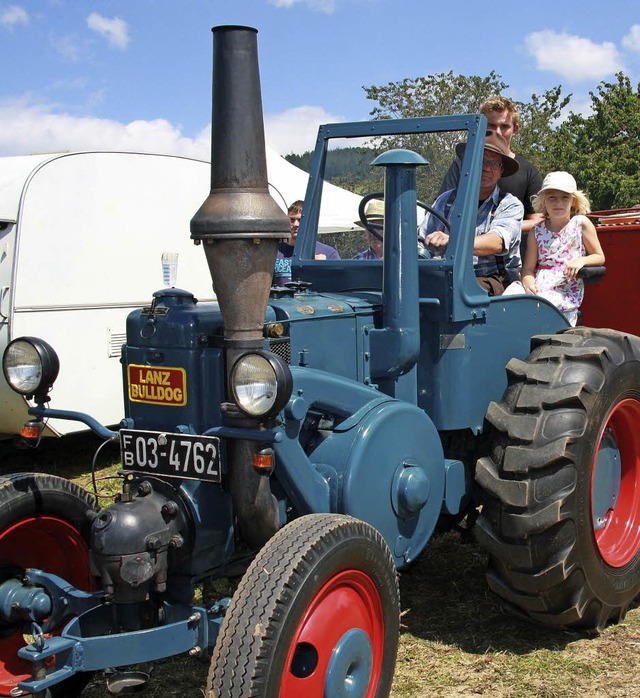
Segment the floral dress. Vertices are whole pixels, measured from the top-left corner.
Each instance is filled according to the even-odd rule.
[[[570,260],[586,255],[582,239],[583,215],[578,215],[571,218],[567,225],[557,232],[548,231],[544,221],[534,226],[533,231],[538,247],[538,263],[535,273],[535,280],[538,295],[550,301],[563,313],[572,326],[576,325],[579,308],[584,298],[584,284],[581,278],[570,278],[564,275],[564,267]],[[509,294],[525,292],[519,281],[509,286]]]

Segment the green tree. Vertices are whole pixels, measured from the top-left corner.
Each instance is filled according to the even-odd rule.
[[[588,116],[572,113],[553,133],[548,145],[548,161],[554,165],[548,169],[566,170],[574,174],[579,185],[588,194],[594,210],[629,207],[640,203],[640,85],[633,87],[629,79],[622,73],[617,73],[615,82],[601,82],[596,92],[590,92],[592,113]]]
[[[539,95],[533,94],[529,102],[518,102],[521,128],[512,141],[513,149],[534,163],[542,173],[555,169],[549,159],[548,152],[548,146],[554,134],[562,114],[562,110],[566,108],[570,101],[571,95],[562,97],[562,86],[557,86]]]
[[[393,82],[381,87],[373,86],[362,86],[368,99],[379,104],[369,112],[374,119],[399,118],[406,118],[448,114],[471,113],[477,112],[482,102],[490,95],[502,93],[508,86],[499,75],[492,70],[487,77],[457,75],[450,71],[449,72]]]
[[[363,86],[367,98],[378,103],[369,114],[375,119],[407,118],[467,113],[477,113],[481,104],[489,95],[501,93],[509,86],[492,70],[487,77],[457,75],[450,71],[391,83],[383,86]],[[381,138],[371,144],[377,151],[392,148],[407,148],[421,154],[429,163],[429,167],[418,169],[418,197],[430,204],[437,194],[446,171],[455,155],[454,146],[460,139],[460,135],[455,133],[441,133],[430,135],[413,135]]]
[[[627,207],[640,204],[640,84],[634,87],[624,73],[617,73],[615,82],[603,82],[591,94],[591,113],[587,115],[571,112],[563,122],[560,117],[571,101],[571,95],[564,96],[560,85],[518,103],[522,127],[513,142],[514,149],[533,162],[543,174],[560,169],[570,171],[589,196],[594,210]],[[507,93],[509,87],[494,70],[484,77],[457,75],[451,72],[392,82],[382,86],[363,86],[368,99],[376,103],[369,114],[375,119],[406,118],[478,112],[482,102],[491,95]],[[409,148],[422,154],[430,163],[429,167],[419,168],[418,195],[428,203],[435,197],[447,168],[454,156],[454,147],[460,135],[438,134],[432,136],[385,137],[369,144],[369,150],[357,149],[338,158],[340,166],[326,178],[361,194],[380,188],[368,164],[378,152],[395,147]]]
[[[372,86],[363,88],[368,98],[379,103],[370,112],[374,119],[416,117],[479,112],[482,103],[492,95],[505,94],[509,88],[500,75],[492,71],[486,77],[457,75],[450,71],[429,76],[389,83],[381,87]],[[517,102],[521,121],[521,129],[513,141],[514,149],[532,161],[542,171],[548,170],[547,146],[563,110],[569,103],[571,95],[563,96],[561,86],[557,86],[538,95],[533,94],[529,102]],[[429,175],[419,180],[419,195],[426,200],[432,200],[439,190],[442,179],[454,155],[454,147],[460,136],[455,134],[440,134],[426,139],[419,136],[381,139],[380,148],[399,147],[410,148],[424,155],[430,163]]]

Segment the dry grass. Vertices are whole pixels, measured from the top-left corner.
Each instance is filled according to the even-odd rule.
[[[579,633],[545,628],[503,613],[496,598],[488,591],[484,578],[485,557],[476,544],[463,542],[457,534],[450,533],[434,539],[414,566],[401,577],[403,632],[392,695],[397,698],[432,697],[458,698],[476,696],[492,698],[570,698],[586,695],[596,697],[623,697],[637,695],[640,675],[640,610],[631,610],[623,624],[610,627],[597,637]]]
[[[597,637],[571,632],[546,629],[503,613],[495,597],[488,591],[484,578],[485,556],[475,543],[467,541],[456,532],[435,537],[418,560],[400,579],[402,602],[402,632],[392,693],[392,698],[470,698],[476,696],[491,698],[630,698],[637,695],[640,682],[640,608],[631,609],[624,623],[610,627]],[[67,444],[73,446],[74,458],[68,458],[69,449],[54,445],[37,452],[30,451],[7,456],[8,450],[0,450],[0,458],[4,471],[36,469],[67,476],[91,488],[88,473],[96,441],[75,438]],[[147,687],[137,695],[156,698],[195,698],[202,696],[208,669],[208,660],[178,657],[155,663]],[[101,454],[96,473],[100,490],[114,489],[115,452]],[[99,673],[82,693],[82,698],[106,698],[105,676]]]

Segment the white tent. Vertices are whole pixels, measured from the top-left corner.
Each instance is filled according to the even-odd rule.
[[[299,168],[290,163],[274,151],[267,147],[267,168],[271,194],[285,212],[290,204],[297,200],[304,199],[308,180],[308,174]],[[355,229],[354,221],[358,219],[358,208],[361,197],[329,183],[324,183],[319,222],[319,233],[337,232]]]

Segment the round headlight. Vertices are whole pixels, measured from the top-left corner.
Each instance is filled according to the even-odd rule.
[[[275,416],[287,403],[291,394],[292,386],[292,377],[288,366],[276,355],[265,351],[248,353],[238,359],[234,365],[230,375],[231,389],[235,402],[242,411],[253,417]]]
[[[59,366],[59,361],[56,353],[51,346],[42,340],[32,337],[21,337],[12,341],[7,345],[3,357],[3,371],[8,384],[16,392],[29,397],[33,396],[44,397],[50,390],[58,374]]]

